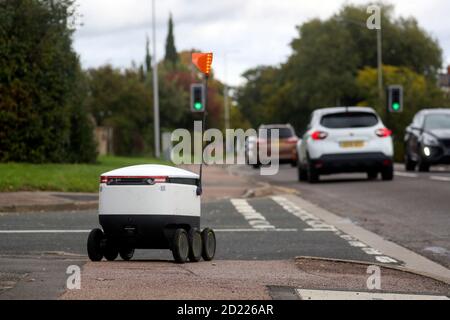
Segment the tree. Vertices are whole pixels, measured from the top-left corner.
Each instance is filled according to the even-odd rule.
[[[273,111],[273,107],[270,103],[270,101],[274,95],[278,94],[277,78],[279,77],[280,70],[274,67],[259,67],[248,70],[243,76],[247,81],[246,86],[238,90],[237,97],[241,113],[256,127],[264,123],[277,121],[276,116]]]
[[[70,148],[81,143],[70,140],[76,137],[89,140],[86,144],[92,144],[92,132],[77,134],[71,131],[75,124],[82,125],[80,121],[86,121],[86,118],[79,117],[77,121],[73,121],[72,112],[79,112],[77,101],[83,101],[83,92],[77,92],[80,66],[78,57],[72,47],[72,37],[76,22],[75,18],[74,1],[70,0],[53,1],[49,0],[6,0],[0,2],[0,161],[56,162],[81,161]],[[93,161],[96,157],[92,154],[83,160]]]
[[[146,47],[145,64],[145,68],[146,78],[150,78],[150,77],[152,70],[152,58],[150,52],[150,41],[148,35],[146,38]]]
[[[174,66],[177,64],[179,58],[178,55],[175,45],[174,33],[174,29],[172,16],[170,13],[168,24],[168,33],[166,41],[165,50],[165,61]]]
[[[385,117],[385,124],[394,132],[396,156],[397,161],[402,161],[404,149],[403,140],[403,133],[412,120],[415,114],[420,110],[425,108],[450,107],[450,103],[446,99],[444,93],[437,87],[435,83],[422,74],[417,73],[411,69],[406,67],[383,66],[383,71],[386,85],[401,84],[404,89],[404,113],[390,114],[389,117]],[[356,82],[360,95],[363,100],[359,102],[359,106],[374,106],[380,115],[386,116],[386,106],[377,106],[378,98],[378,93],[376,89],[377,79],[377,68],[366,67],[358,72]]]
[[[255,127],[265,122],[291,122],[299,132],[304,131],[311,112],[317,108],[341,105],[356,105],[366,97],[356,82],[359,71],[366,67],[375,68],[377,64],[377,32],[366,27],[366,21],[369,16],[366,11],[368,5],[344,5],[338,13],[326,20],[313,19],[297,27],[298,35],[291,43],[292,53],[287,62],[278,67],[262,67],[243,73],[248,82],[239,90],[238,99],[241,111]],[[438,42],[419,26],[415,18],[394,18],[392,6],[380,4],[382,8],[383,60],[385,64],[407,68],[426,79],[427,83],[436,89],[436,76],[442,64],[442,51]],[[372,102],[373,106],[381,107],[384,103],[378,99]],[[379,90],[376,82],[371,90]]]
[[[152,125],[153,120],[151,110],[152,94],[145,82],[142,81],[139,68],[128,69],[123,72],[110,66],[105,66],[95,69],[90,69],[87,74],[88,78],[89,91],[89,98],[87,102],[88,109],[93,115],[98,125],[103,126],[109,126],[114,128],[114,153],[121,155],[138,155],[151,151]]]
[[[93,136],[95,125],[95,121],[89,112],[86,104],[88,88],[88,83],[85,73],[79,68],[77,72],[77,79],[69,107],[70,123],[70,145],[67,157],[67,161],[73,163],[91,163],[96,161],[97,155],[97,146]]]
[[[432,37],[427,31],[420,27],[416,19],[412,17],[404,18],[405,17],[394,18],[394,7],[391,5],[379,4],[382,10],[382,22],[381,20],[383,39],[383,63],[387,65],[407,67],[419,74],[432,78],[437,75],[442,65],[442,51],[437,40]],[[345,5],[333,19],[339,22],[341,26],[350,32],[352,38],[357,45],[357,49],[355,52],[359,57],[359,62],[356,68],[361,69],[367,66],[377,67],[377,51],[375,50],[376,40],[376,31],[367,29],[365,26],[368,15],[366,12],[367,5]]]

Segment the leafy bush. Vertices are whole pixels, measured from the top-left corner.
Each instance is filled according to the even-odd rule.
[[[84,92],[79,91],[80,69],[78,57],[72,48],[72,35],[75,27],[73,0],[4,0],[0,4],[0,162],[13,161],[38,163],[49,162],[71,162],[95,161],[96,156],[92,130],[82,108]],[[86,146],[88,152],[83,152]]]

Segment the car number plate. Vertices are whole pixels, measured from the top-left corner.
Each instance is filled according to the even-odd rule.
[[[365,144],[364,141],[343,141],[345,142],[341,142],[340,145],[343,148],[363,148]]]

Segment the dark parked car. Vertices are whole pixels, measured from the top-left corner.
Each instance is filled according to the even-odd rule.
[[[444,164],[450,164],[450,109],[427,109],[419,112],[415,117],[412,124],[406,129],[405,140],[405,165],[407,171],[414,171],[418,165],[420,172],[425,172],[429,171],[431,165]]]

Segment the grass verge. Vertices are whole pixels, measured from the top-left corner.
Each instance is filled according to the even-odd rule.
[[[0,163],[0,192],[31,191],[49,191],[72,192],[98,192],[99,180],[99,176],[103,173],[119,168],[128,166],[144,164],[169,164],[163,161],[152,158],[134,158],[122,157],[100,156],[97,164],[38,164],[16,163]]]

